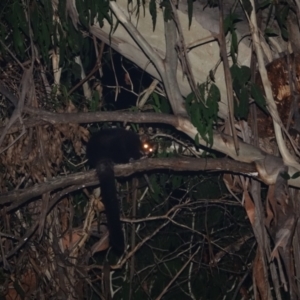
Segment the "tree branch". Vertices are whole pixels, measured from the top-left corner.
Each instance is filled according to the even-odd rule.
[[[117,165],[114,168],[116,177],[126,177],[138,172],[153,170],[191,171],[193,172],[210,171],[219,171],[249,174],[256,172],[256,168],[254,164],[250,164],[238,162],[225,158],[221,158],[217,159],[213,158],[206,159],[192,158],[169,158],[165,159],[142,159],[129,164]],[[95,171],[93,170],[86,172],[82,172],[65,176],[60,178],[56,178],[47,182],[33,186],[29,188],[18,190],[14,190],[0,196],[0,205],[7,205],[11,204],[7,209],[7,211],[14,210],[28,201],[33,200],[43,194],[57,189],[61,189],[71,185],[75,186],[79,189],[98,184],[98,180]]]

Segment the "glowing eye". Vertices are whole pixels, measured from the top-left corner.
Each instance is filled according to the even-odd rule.
[[[144,146],[144,149],[148,149],[149,147],[149,145],[148,144],[144,144],[143,148]]]

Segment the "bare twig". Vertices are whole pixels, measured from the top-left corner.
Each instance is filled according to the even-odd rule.
[[[167,285],[163,290],[159,296],[155,299],[159,300],[165,295],[169,288],[174,282],[178,277],[184,270],[193,259],[194,258],[197,253],[198,255],[199,249],[200,251],[200,246],[198,246],[198,247],[194,253],[190,257],[177,273]]]

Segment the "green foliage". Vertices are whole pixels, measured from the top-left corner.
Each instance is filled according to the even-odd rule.
[[[273,21],[274,23],[274,15],[278,25],[280,32],[281,37],[285,40],[289,40],[288,26],[287,23],[288,19],[291,15],[289,14],[294,14],[294,7],[290,3],[286,1],[276,2],[269,0],[261,2],[258,8],[262,10],[267,10],[267,15],[264,33],[264,35],[267,41],[269,40],[269,37],[277,36],[279,35],[274,28]]]
[[[235,117],[238,119],[243,119],[247,120],[248,115],[249,111],[249,102],[250,97],[251,95],[255,102],[264,112],[268,113],[266,109],[266,102],[263,94],[259,86],[255,83],[251,82],[251,71],[249,67],[245,66],[238,66],[237,64],[233,64],[230,69],[233,83],[233,87],[235,94],[234,109]]]
[[[99,110],[100,100],[101,100],[98,92],[96,91],[94,91],[92,97],[91,101],[90,102],[89,110],[93,112],[97,111]]]
[[[289,174],[286,172],[281,172],[280,175],[284,180],[289,180],[291,178]]]
[[[296,172],[291,176],[286,172],[282,172],[281,171],[280,176],[286,180],[295,179],[299,178],[300,176],[300,171],[297,172]]]
[[[58,1],[57,13],[60,21],[57,23],[53,17],[54,12],[52,6],[51,1],[32,1],[30,8],[27,12],[20,0],[7,1],[2,14],[5,21],[12,30],[6,31],[3,23],[0,23],[2,29],[0,34],[1,40],[12,41],[17,56],[22,60],[31,55],[26,50],[30,46],[29,23],[32,31],[32,39],[44,61],[49,64],[49,50],[59,50],[60,58],[60,67],[64,64],[66,59],[70,59],[70,54],[73,56],[78,55],[85,44],[90,42],[82,37],[82,32],[75,28],[70,18],[67,18],[66,9],[66,0]],[[76,0],[77,10],[78,10],[80,23],[78,26],[83,26],[83,29],[87,29],[97,20],[102,27],[105,18],[111,24],[111,18],[109,14],[109,1],[103,0],[98,1],[88,0]],[[7,35],[3,37],[5,30]]]
[[[219,3],[219,0],[207,0],[207,5],[212,8],[213,7],[218,7]]]
[[[295,173],[291,176],[291,179],[295,179],[299,177],[300,177],[300,171],[299,171]]]
[[[269,37],[274,37],[278,36],[278,35],[275,30],[268,27],[266,27],[264,31],[264,36],[266,39],[267,41]]]
[[[10,29],[11,27],[10,37],[13,43],[14,49],[17,55],[22,59],[25,57],[26,41],[28,41],[29,34],[28,23],[26,19],[23,7],[19,1],[12,1],[11,3],[7,3],[2,14],[4,20],[8,25]],[[7,40],[7,35],[2,41]],[[4,29],[3,34],[4,32],[7,34]]]
[[[170,3],[169,0],[163,0],[160,4],[160,6],[164,9],[163,13],[164,11],[164,21],[166,22],[172,19],[172,8]]]
[[[143,10],[143,14],[145,14],[145,10],[146,0],[136,0],[136,14],[138,17],[140,13],[140,9],[142,6]],[[128,5],[132,3],[132,0],[128,0]]]
[[[237,23],[241,21],[242,21],[240,17],[236,14],[234,13],[230,13],[229,15],[225,17],[224,24],[224,33],[227,34],[229,32],[234,32],[236,30],[235,25]]]
[[[193,93],[189,94],[186,99],[186,108],[189,115],[193,124],[197,129],[201,137],[206,142],[208,146],[212,146],[213,142],[213,127],[216,123],[217,119],[218,107],[218,103],[220,100],[220,93],[218,87],[213,83],[204,83],[198,86],[198,88],[200,95],[202,101],[199,102],[195,100],[196,98]],[[197,135],[194,140],[197,142]]]
[[[289,36],[287,28],[287,21],[290,9],[289,4],[288,6],[286,2],[285,5],[279,6],[281,5],[274,6],[276,7],[275,12],[275,17],[278,23],[281,33],[281,35],[284,40],[288,40],[289,38]]]
[[[236,58],[238,51],[238,41],[235,24],[241,21],[241,19],[235,13],[231,13],[225,18],[224,23],[224,31],[225,35],[228,33],[232,34],[231,35],[231,44],[230,51],[233,62],[235,65],[237,62],[237,58]]]
[[[233,86],[237,99],[234,102],[234,107],[235,117],[239,119],[247,119],[247,118],[249,111],[249,90],[248,86],[250,79],[251,73],[250,68],[245,66],[239,67],[239,66],[235,64],[233,65],[232,65],[230,69],[232,78]]]
[[[261,89],[258,85],[254,83],[254,84],[251,85],[251,95],[252,97],[255,101],[258,106],[267,114],[268,114],[268,111],[266,107],[266,102],[265,98]]]
[[[52,7],[50,3],[43,6],[37,5],[33,5],[30,18],[31,18],[31,26],[33,33],[34,38],[34,42],[39,45],[39,49],[44,60],[48,62],[49,56],[49,51],[51,48],[52,41],[51,40],[51,36],[55,35],[54,28],[53,19],[52,21],[53,13]]]
[[[155,112],[162,113],[171,113],[172,111],[169,101],[165,98],[158,95],[157,93],[153,92],[151,95],[149,103],[151,105]]]
[[[153,28],[153,32],[155,29],[157,17],[157,11],[156,0],[150,0],[149,7],[149,11],[152,18]]]
[[[192,22],[193,10],[193,2],[195,1],[191,0],[187,0],[188,8],[188,13],[189,25],[189,29],[190,27]]]
[[[80,22],[84,27],[86,29],[88,29],[90,25],[93,25],[95,21],[99,22],[99,25],[102,27],[104,24],[104,20],[107,20],[111,25],[112,21],[109,10],[109,1],[105,0],[93,1],[95,0],[76,0],[76,6],[79,14],[79,18]]]

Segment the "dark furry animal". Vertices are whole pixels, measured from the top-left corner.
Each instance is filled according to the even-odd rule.
[[[124,252],[124,237],[121,224],[120,217],[119,201],[118,201],[113,167],[114,163],[119,164],[126,163],[141,158],[143,151],[143,144],[140,139],[139,135],[132,131],[128,131],[124,129],[119,128],[117,129],[105,129],[101,130],[92,136],[87,145],[87,157],[92,168],[96,168],[96,170],[100,183],[102,197],[102,201],[105,207],[107,218],[107,222],[109,233],[110,244],[115,252],[120,255]]]

